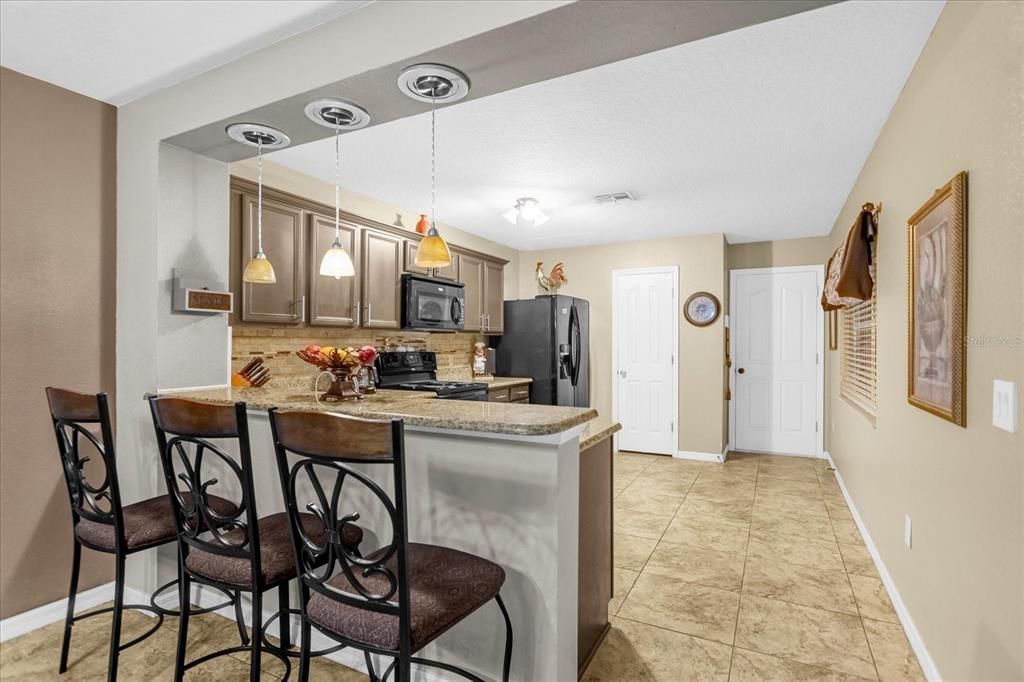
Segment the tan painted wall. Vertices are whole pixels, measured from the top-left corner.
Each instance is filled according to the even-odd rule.
[[[334,206],[334,185],[318,178],[279,164],[264,160],[264,184],[330,206]],[[505,298],[515,299],[517,294],[518,251],[445,223],[438,223],[438,227],[445,239],[455,244],[508,260],[509,264],[505,268]],[[343,209],[358,215],[389,225],[401,225],[412,231],[419,219],[418,213],[389,204],[383,201],[342,188],[341,200]],[[229,164],[230,174],[255,182],[257,178],[255,159]]]
[[[807,238],[734,244],[726,245],[726,259],[729,269],[761,268],[770,267],[784,267],[815,264],[824,264],[830,254],[829,236]]]
[[[873,428],[838,396],[838,353],[830,353],[833,428],[830,449],[856,506],[944,680],[1024,680],[1024,601],[1022,499],[1024,492],[1024,432],[1011,434],[991,426],[992,379],[1009,379],[1024,387],[1024,258],[1022,189],[1024,175],[1024,3],[949,2],[835,224],[830,241],[833,249],[845,235],[863,201],[882,201],[878,269],[878,428]],[[968,337],[1010,338],[990,345],[967,345],[967,428],[960,428],[909,405],[906,400],[907,330],[906,220],[944,183],[964,168],[969,172]],[[913,518],[913,549],[903,545],[904,513]]]
[[[724,290],[725,242],[721,234],[697,236],[520,253],[519,292],[521,298],[530,298],[538,293],[534,271],[536,261],[543,261],[546,273],[556,262],[563,261],[569,282],[560,292],[589,300],[591,320],[591,404],[603,415],[612,415],[612,270],[620,269],[676,265],[679,269],[680,326],[679,331],[679,389],[678,450],[720,454],[724,446],[722,429],[724,405],[721,401],[710,397],[723,395],[723,323],[721,318],[708,328],[698,328],[688,324],[682,316],[681,304],[692,291],[707,290],[722,298]]]
[[[0,547],[0,619],[66,597],[72,544],[69,506],[43,389],[50,384],[89,392],[114,391],[114,341],[116,108],[6,69],[0,68],[0,298],[2,305],[0,332]],[[79,588],[86,589],[111,580],[111,562],[91,551],[85,551]]]

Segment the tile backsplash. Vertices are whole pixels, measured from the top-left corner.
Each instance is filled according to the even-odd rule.
[[[232,371],[236,372],[254,357],[262,357],[273,378],[282,379],[317,375],[317,369],[295,356],[295,352],[310,344],[360,347],[371,344],[380,350],[389,342],[392,346],[408,346],[414,349],[435,351],[438,361],[438,378],[446,380],[470,380],[472,373],[473,343],[487,340],[485,336],[471,333],[435,333],[386,330],[305,327],[301,328],[247,326],[232,327]]]

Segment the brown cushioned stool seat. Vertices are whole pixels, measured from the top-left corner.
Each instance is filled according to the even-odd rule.
[[[170,497],[166,494],[122,507],[125,540],[128,550],[134,550],[163,544],[174,540],[178,536]],[[81,542],[111,552],[115,552],[115,531],[113,523],[103,523],[81,518],[75,528],[75,534]],[[219,514],[229,516],[237,513],[237,506],[230,501],[213,495],[207,495],[209,506]],[[186,498],[186,503],[190,503],[190,498]]]
[[[410,598],[411,643],[413,652],[422,648],[469,614],[498,595],[505,579],[505,570],[491,561],[453,549],[438,546],[410,543],[407,554]],[[397,616],[346,605],[317,592],[313,592],[307,606],[308,617],[317,624],[342,637],[371,646],[389,649],[399,649],[399,620]],[[384,576],[372,575],[365,578],[356,573],[364,588],[380,595],[388,591],[388,581]],[[337,590],[359,595],[342,571],[327,583]],[[386,565],[397,576],[397,557],[393,555]]]
[[[296,577],[297,573],[290,535],[288,513],[281,512],[258,519],[261,568],[264,582],[268,588]],[[226,584],[242,587],[251,587],[251,570],[249,558],[230,557],[191,548],[185,562],[189,570],[206,578]],[[305,533],[318,545],[325,544],[325,533],[322,522],[313,514],[300,514]],[[354,524],[345,524],[342,529],[343,543],[351,547],[357,547],[363,538],[363,530]],[[223,536],[228,543],[241,544],[246,539],[246,530],[236,528]]]

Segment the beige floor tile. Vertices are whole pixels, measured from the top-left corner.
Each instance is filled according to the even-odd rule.
[[[881,682],[924,682],[925,677],[901,626],[895,624],[880,622],[865,618],[863,620],[869,643]]]
[[[684,496],[689,490],[693,482],[697,477],[697,471],[687,472],[665,471],[659,467],[653,471],[649,469],[634,479],[630,485],[630,491],[635,489],[657,494],[677,496]]]
[[[674,514],[683,500],[685,493],[678,493],[666,494],[636,488],[631,484],[615,501],[616,512],[620,511],[627,512],[642,512],[662,514]]]
[[[657,540],[653,539],[616,533],[613,537],[613,563],[615,567],[638,571],[643,568],[657,544]]]
[[[724,463],[705,463],[702,473],[710,475],[715,475],[739,477],[744,478],[756,478],[756,476],[759,466],[756,460],[746,459],[736,459],[731,454]]]
[[[850,574],[867,576],[875,578],[879,578],[876,566],[867,549],[863,544],[851,544],[839,543],[839,547],[846,569]]]
[[[817,498],[821,498],[821,489],[816,479],[811,481],[788,478],[779,478],[759,471],[757,482],[757,493],[770,493],[800,496],[809,496]]]
[[[658,455],[649,456],[650,462],[649,472],[654,470],[691,473],[699,473],[706,464],[703,462],[677,457]]]
[[[795,512],[763,512],[759,511],[753,515],[751,527],[752,531],[762,534],[775,534],[794,535],[828,541],[834,541],[835,537],[829,519],[818,515]]]
[[[799,480],[811,483],[818,484],[818,476],[814,468],[807,466],[787,466],[776,464],[764,464],[759,467],[759,478],[762,476],[768,476],[776,478]]]
[[[742,556],[746,550],[749,531],[749,523],[738,523],[716,517],[712,518],[677,513],[662,537],[663,541],[700,547],[705,547]]]
[[[776,533],[772,534],[757,533],[751,535],[747,552],[747,557],[770,561],[781,561],[835,571],[843,571],[845,568],[839,548],[835,542],[820,540],[798,536],[793,536]]]
[[[812,469],[818,460],[814,458],[785,455],[758,455],[760,466],[804,467]]]
[[[743,556],[695,546],[671,543],[663,541],[659,543],[644,569],[646,573],[669,577],[727,590],[739,590],[742,584],[744,560]]]
[[[850,574],[849,578],[862,617],[898,624],[899,620],[885,588],[882,582],[879,578],[861,575],[854,575]]]
[[[700,488],[723,488],[745,494],[753,491],[756,485],[756,478],[744,472],[742,474],[716,468],[719,465],[709,465],[700,472],[695,484]],[[746,467],[752,471],[753,467]]]
[[[617,505],[614,510],[614,533],[619,534],[631,535],[637,537],[659,540],[673,518],[674,514],[671,512],[663,513],[640,511],[632,509],[620,509]]]
[[[613,569],[613,595],[609,605],[609,617],[616,614],[639,575],[638,571],[616,567]]]
[[[837,541],[842,543],[851,544],[863,544],[863,540],[854,520],[834,519],[832,525]]]
[[[829,514],[832,519],[836,519],[853,520],[853,516],[844,500],[836,500],[826,495],[823,499]]]
[[[684,500],[676,515],[697,519],[731,523],[745,525],[749,524],[752,518],[753,502],[746,499],[729,499],[719,500],[706,498],[700,493],[691,492]]]
[[[738,593],[686,582],[681,580],[650,574],[645,571],[641,573],[619,611],[617,616],[656,626],[732,645],[739,598]]]
[[[875,669],[859,617],[792,604],[743,594],[740,608],[735,646],[752,650],[871,679],[875,676]]]
[[[826,668],[737,648],[735,648],[731,667],[730,682],[861,682],[868,679],[833,671]]]
[[[832,570],[780,561],[767,561],[748,557],[743,577],[743,593],[812,607],[858,615],[857,606],[844,569]]]
[[[729,674],[730,646],[620,618],[615,618],[611,629],[582,677],[583,682],[679,682],[683,680],[695,682],[725,682]]]
[[[759,491],[754,499],[754,507],[763,515],[778,512],[791,512],[816,515],[822,517],[828,517],[828,510],[823,500],[813,496],[800,496]]]

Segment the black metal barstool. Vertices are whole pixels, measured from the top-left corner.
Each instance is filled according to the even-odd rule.
[[[491,600],[496,601],[505,622],[504,681],[509,678],[513,635],[511,622],[499,592],[505,580],[505,570],[491,561],[450,548],[408,542],[405,495],[404,428],[401,420],[368,420],[320,412],[270,410],[270,417],[281,486],[288,510],[295,561],[298,565],[302,613],[300,681],[309,679],[310,641],[312,628],[336,642],[363,650],[371,681],[386,680],[394,670],[401,682],[410,681],[412,663],[439,668],[477,682],[483,682],[477,675],[448,663],[420,658],[414,654]],[[370,552],[355,553],[344,540],[344,527],[370,513],[379,504],[391,535],[388,543]],[[376,464],[393,475],[394,495],[392,499],[378,482],[353,465],[367,468]],[[388,656],[394,659],[379,679],[373,667],[370,653]],[[304,507],[317,515],[318,523],[312,529],[299,510],[300,497],[307,495],[314,499]],[[342,490],[347,480],[354,481],[355,493]]]
[[[283,661],[289,676],[291,651],[288,584],[296,575],[288,528],[289,518],[286,511],[258,518],[253,480],[251,455],[245,404],[219,405],[169,397],[149,396],[165,478],[178,522],[180,593],[186,596],[193,582],[225,590],[251,593],[253,615],[251,638],[242,637],[242,645],[213,652],[185,663],[189,620],[187,612],[181,617],[175,665],[175,680],[181,680],[186,670],[218,656],[241,651],[251,651],[250,680],[258,681],[263,649]],[[277,587],[279,600],[280,647],[266,642],[262,614],[262,594]],[[234,489],[235,512],[226,515],[210,504],[209,488],[219,485],[218,475],[231,481],[221,489]],[[355,551],[362,539],[362,530],[350,524],[343,529],[346,545]],[[322,539],[317,518],[306,513],[299,520],[309,534]],[[233,443],[239,452],[237,459],[211,440]]]
[[[106,394],[85,394],[48,386],[46,392],[71,508],[74,544],[69,594],[61,652],[59,672],[66,673],[73,625],[83,619],[106,613],[113,615],[108,667],[108,680],[116,681],[119,653],[151,636],[162,624],[165,616],[179,616],[179,611],[157,605],[158,597],[179,582],[174,580],[158,588],[151,596],[149,605],[124,604],[126,556],[174,541],[177,536],[170,498],[166,495],[123,506],[117,471],[114,441]],[[113,606],[78,615],[74,613],[83,545],[89,549],[115,555],[115,589]],[[143,634],[124,644],[120,642],[122,618],[125,609],[146,611],[156,616],[156,622]],[[225,603],[192,612],[203,613],[235,603],[237,594],[228,593]],[[224,513],[230,513],[232,506],[227,500],[216,498],[210,501]],[[86,470],[86,463],[92,460],[91,449],[99,458]]]

